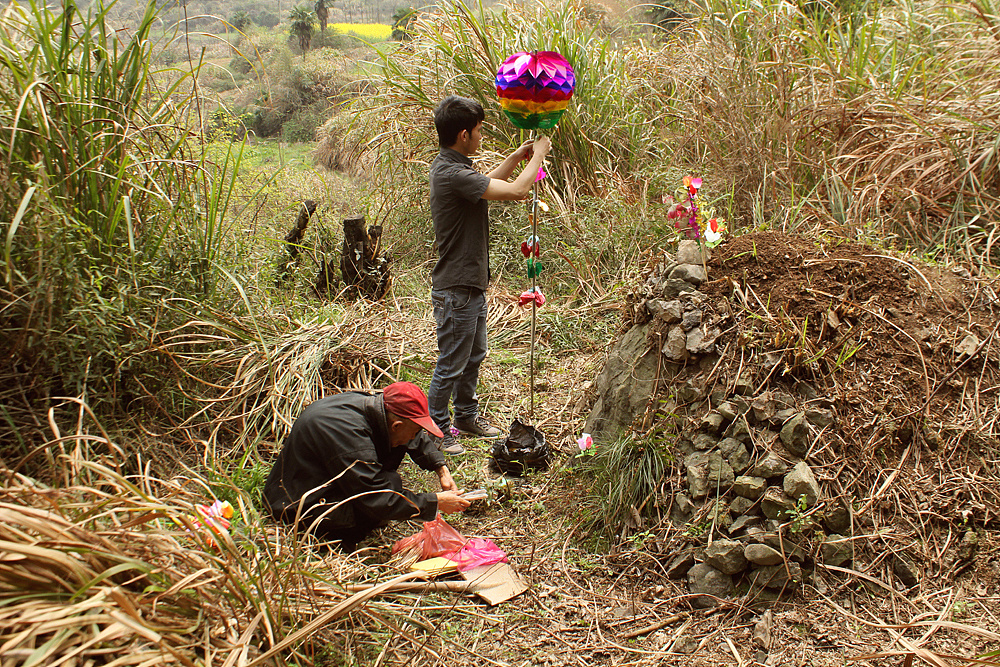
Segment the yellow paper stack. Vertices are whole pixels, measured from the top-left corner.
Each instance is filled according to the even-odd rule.
[[[410,568],[412,571],[425,571],[429,577],[436,577],[443,574],[457,572],[458,568],[456,563],[449,559],[442,557],[437,557],[414,563]]]

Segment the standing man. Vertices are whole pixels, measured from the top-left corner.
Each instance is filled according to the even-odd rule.
[[[350,552],[370,532],[392,520],[402,520],[418,517],[425,521],[433,520],[439,511],[446,513],[463,511],[471,502],[462,497],[436,444],[442,435],[429,417],[426,395],[415,385],[407,381],[388,385],[380,395],[349,391],[320,399],[310,404],[297,418],[265,482],[264,501],[274,518],[326,540],[341,542],[341,549]],[[438,493],[414,493],[404,488],[397,469],[407,453],[422,468],[436,472],[442,491]],[[425,428],[433,437],[420,433]]]
[[[488,200],[524,200],[529,194],[536,175],[551,147],[550,139],[544,136],[520,146],[489,174],[482,174],[474,169],[470,157],[478,153],[481,145],[484,111],[479,101],[449,95],[435,108],[434,117],[441,150],[430,166],[430,205],[439,259],[432,273],[432,299],[437,332],[439,355],[428,391],[430,416],[443,434],[439,447],[447,454],[462,454],[465,450],[455,439],[450,430],[449,401],[454,398],[454,426],[460,432],[481,437],[497,437],[501,432],[485,421],[479,413],[476,390],[480,366],[487,353],[487,310],[485,294],[490,278]],[[529,157],[529,164],[513,182],[508,182],[518,164]]]

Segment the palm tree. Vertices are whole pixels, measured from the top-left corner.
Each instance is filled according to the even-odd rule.
[[[291,10],[289,14],[289,18],[291,22],[290,29],[290,33],[298,37],[299,45],[303,53],[303,59],[308,50],[315,27],[315,22],[314,15],[309,9],[304,6],[298,6]]]
[[[315,5],[315,13],[319,21],[321,32],[325,32],[327,26],[329,14],[329,10],[326,5],[328,1],[332,2],[332,0],[316,0]]]

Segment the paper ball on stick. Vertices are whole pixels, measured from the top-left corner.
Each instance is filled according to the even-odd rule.
[[[499,68],[496,78],[497,93],[504,112],[517,127],[528,130],[553,128],[567,108],[575,86],[575,73],[569,62],[555,51],[516,52],[507,58]]]

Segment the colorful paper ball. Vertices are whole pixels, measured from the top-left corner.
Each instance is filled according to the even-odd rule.
[[[566,59],[554,51],[518,52],[507,58],[498,70],[496,78],[497,93],[504,112],[516,126],[522,129],[548,129],[554,127],[567,108],[575,86],[575,72]]]

